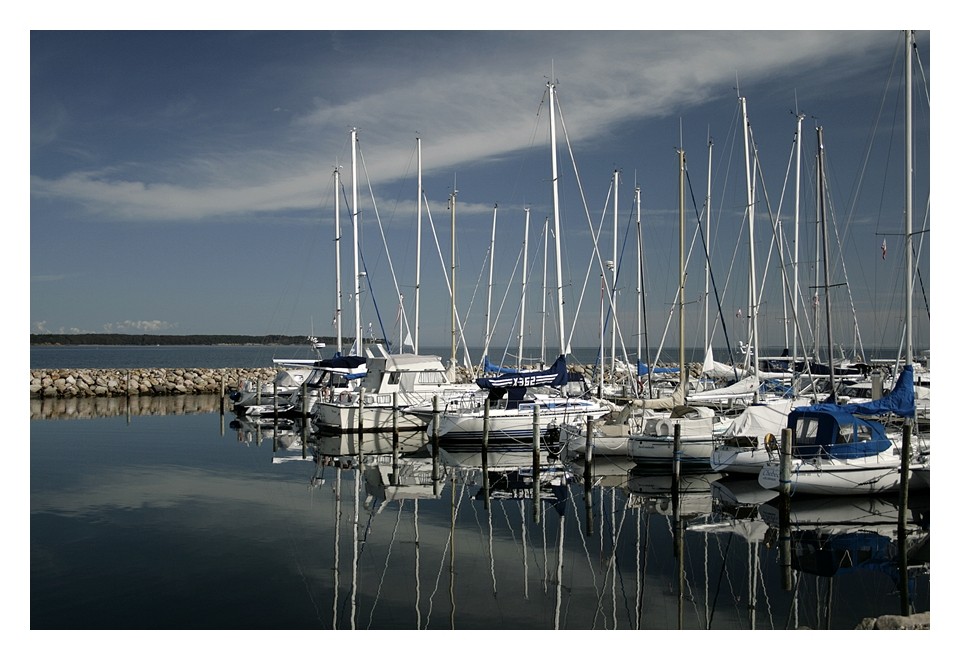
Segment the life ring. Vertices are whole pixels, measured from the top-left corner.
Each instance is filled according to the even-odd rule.
[[[773,453],[779,449],[778,444],[776,437],[773,433],[767,433],[764,439],[764,446],[768,453]]]
[[[671,436],[673,433],[673,425],[669,421],[665,420],[660,420],[657,424],[656,430],[658,436]]]

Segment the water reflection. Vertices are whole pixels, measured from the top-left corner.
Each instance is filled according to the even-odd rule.
[[[198,395],[175,395],[159,396],[143,395],[127,397],[95,397],[30,399],[30,420],[49,419],[83,419],[124,416],[183,415],[215,412],[221,409],[221,398],[215,394],[200,394]]]
[[[786,510],[776,496],[748,479],[730,479],[714,473],[651,473],[620,457],[600,457],[589,463],[527,446],[486,451],[455,451],[420,433],[325,436],[304,419],[251,421],[215,411],[205,415],[175,415],[146,419],[103,418],[92,426],[35,419],[31,427],[31,620],[36,628],[133,628],[520,629],[715,629],[852,628],[865,617],[899,613],[904,593],[908,610],[929,610],[929,503],[913,497],[907,522],[898,526],[896,501],[793,499]]]

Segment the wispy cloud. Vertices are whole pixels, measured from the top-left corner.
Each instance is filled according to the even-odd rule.
[[[447,170],[500,158],[528,147],[538,120],[537,97],[553,67],[559,80],[569,131],[585,142],[612,131],[621,123],[668,116],[723,94],[733,95],[739,79],[744,86],[785,74],[802,77],[830,58],[844,57],[844,67],[834,75],[848,79],[856,75],[858,57],[878,40],[876,33],[757,32],[464,33],[460,35],[423,34],[433,57],[421,56],[413,67],[380,51],[367,60],[362,52],[336,69],[323,69],[315,77],[298,83],[301,97],[312,98],[311,107],[289,112],[276,112],[290,103],[266,105],[266,113],[286,123],[255,134],[212,125],[201,140],[196,129],[163,160],[111,164],[110,168],[75,170],[58,177],[32,177],[33,196],[76,204],[95,218],[129,221],[214,220],[268,212],[316,208],[318,182],[330,160],[343,157],[349,126],[361,128],[361,143],[376,155],[373,176],[382,184],[408,174],[413,133],[423,130],[429,145],[428,170]],[[175,140],[175,121],[202,113],[198,97],[190,95],[161,107],[154,120],[167,122],[166,129]],[[58,134],[52,128],[68,121],[58,112],[34,132],[34,143],[50,144]],[[350,94],[318,93],[332,84]]]

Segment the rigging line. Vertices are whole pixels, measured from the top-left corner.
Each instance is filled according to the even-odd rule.
[[[728,536],[726,547],[721,553],[722,561],[720,568],[720,575],[718,578],[714,599],[707,623],[708,630],[713,628],[713,619],[717,610],[717,603],[720,593],[720,583],[725,575],[729,581],[729,576],[726,572],[727,557],[728,557],[733,538],[733,533]]]
[[[854,349],[856,350],[856,343],[859,343],[861,355],[865,353],[856,316],[856,312],[853,300],[851,288],[847,283],[849,279],[846,268],[846,261],[844,257],[843,242],[846,238],[852,223],[848,223],[842,239],[839,233],[836,220],[837,214],[833,203],[833,199],[829,182],[830,177],[825,175],[824,180],[824,186],[826,193],[827,205],[830,211],[830,216],[833,220],[832,224],[833,232],[833,237],[836,241],[839,263],[845,287],[847,291],[853,317],[855,335],[854,339],[855,343]],[[825,158],[824,169],[828,166]]]
[[[381,576],[373,602],[370,609],[367,628],[369,630],[373,624],[374,613],[380,597],[388,569],[392,553],[393,545],[396,539],[399,527],[404,501],[400,500],[396,520],[391,538],[388,547]],[[372,519],[372,512],[370,517]]]
[[[523,251],[526,247],[522,247],[519,253],[510,277],[504,290],[503,296],[500,302],[490,335],[484,348],[484,353],[486,354],[495,333],[495,329],[498,324],[507,300],[509,290],[514,281],[516,273],[522,261]],[[519,304],[507,338],[512,338],[516,329],[520,314]],[[505,345],[504,350],[504,358],[509,347]],[[499,362],[503,365],[503,357]],[[509,340],[504,344],[509,344]]]
[[[721,326],[729,356],[734,355],[730,341],[725,318],[722,311],[723,307],[715,277],[711,259],[707,258],[707,263],[711,284],[711,289],[717,304],[717,310],[716,314]],[[689,172],[689,168],[685,167],[684,169],[697,223],[697,229],[696,233],[699,237],[704,250],[705,258],[710,255],[702,225],[702,213],[698,206]],[[734,378],[739,380],[735,361],[731,360],[734,370]],[[712,345],[712,338],[705,338],[705,345]],[[725,283],[724,292],[727,285]]]
[[[758,300],[762,297],[770,261],[772,257],[773,248],[776,247],[782,274],[786,272],[786,261],[782,244],[777,239],[777,225],[779,221],[779,211],[777,215],[778,219],[775,223],[767,192],[762,169],[759,163],[759,154],[752,136],[752,125],[751,128],[751,142],[754,146],[754,156],[756,164],[756,168],[760,181],[760,185],[767,208],[767,214],[770,219],[773,238],[769,250],[760,289]],[[795,321],[799,325],[797,302],[793,300],[793,291],[787,288],[783,292],[791,309]],[[802,333],[798,333],[798,340],[806,365],[808,356],[807,346]],[[787,257],[790,257],[789,248],[787,248]],[[787,177],[785,177],[785,186]],[[851,298],[851,306],[853,305]]]
[[[443,256],[435,226],[433,220],[428,201],[424,191],[424,205],[439,258],[442,272],[446,286],[448,296],[452,297],[452,287]],[[460,337],[464,337],[463,328],[458,309],[456,315],[456,319]],[[468,370],[472,370],[472,364],[469,356],[469,352],[465,349],[464,354],[466,361],[466,366]]]
[[[402,297],[397,279],[388,244],[386,238],[382,222],[372,188],[372,184],[366,168],[365,161],[362,151],[358,145],[357,151],[358,151],[363,172],[368,185],[368,190],[373,208],[388,264],[389,269],[396,293],[398,297],[399,303],[402,307]],[[386,339],[386,332],[381,321],[381,329]],[[408,325],[406,329],[409,334],[410,330]],[[402,334],[400,339],[401,345],[403,340]],[[377,313],[379,321],[379,310]]]

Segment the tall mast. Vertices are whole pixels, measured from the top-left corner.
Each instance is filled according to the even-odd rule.
[[[684,256],[685,252],[684,193],[684,183],[685,151],[681,148],[678,152],[678,170],[679,178],[678,185],[679,233],[679,259],[678,263],[679,291],[678,299],[679,309],[679,370],[681,387],[685,387],[685,308],[684,304],[685,260]]]
[[[357,128],[352,128],[351,133],[352,190],[352,205],[353,252],[354,274],[354,325],[356,332],[355,344],[356,348],[356,355],[363,356],[362,341],[362,331],[360,311],[360,273],[359,250],[359,219],[358,196],[357,165],[357,147],[358,139]]]
[[[486,356],[491,339],[490,334],[490,320],[492,301],[493,278],[494,272],[494,259],[497,212],[497,204],[495,204],[493,215],[490,248],[490,257],[487,296],[486,317],[483,357],[481,363]]]
[[[456,214],[455,210],[457,190],[455,186],[450,198],[451,222],[451,349],[450,366],[455,368],[456,362]]]
[[[912,183],[913,173],[912,150],[912,50],[913,31],[907,30],[905,41],[905,192],[905,281],[905,319],[906,353],[905,361],[908,366],[913,364],[912,308],[913,270],[912,233],[912,215],[913,193]]]
[[[749,236],[749,300],[750,334],[752,338],[748,343],[748,351],[752,349],[753,353],[753,365],[757,378],[760,374],[759,362],[758,312],[757,307],[755,249],[754,241],[755,231],[755,197],[754,182],[751,165],[749,142],[749,125],[747,117],[746,101],[745,97],[741,97],[746,177],[747,181],[747,201]],[[755,403],[758,397],[756,392],[754,396]]]
[[[523,262],[521,292],[520,317],[520,325],[518,345],[518,367],[522,368],[523,362],[523,345],[525,325],[525,310],[527,287],[527,269],[528,249],[529,231],[530,211],[529,207],[525,207],[525,225],[523,251]]]
[[[797,314],[799,297],[799,257],[800,203],[801,155],[801,143],[803,114],[798,112],[797,116],[796,147],[795,199],[794,213],[793,266],[793,310],[791,315],[793,319],[792,351],[791,355],[796,359],[797,353],[799,319]]]
[[[551,81],[548,85],[550,92],[550,125],[551,147],[552,173],[553,201],[554,218],[557,290],[557,299],[560,353],[565,355],[569,352],[566,342],[564,316],[562,267],[561,250],[560,223],[557,157],[555,109],[555,82]]]
[[[620,171],[614,169],[614,194],[612,262],[610,290],[612,319],[611,328],[612,339],[611,344],[610,363],[611,377],[615,369],[616,349],[616,330],[617,326],[616,319],[616,293],[617,271],[617,252],[618,230],[618,207]]]
[[[337,355],[342,355],[342,295],[341,272],[341,244],[340,221],[340,167],[338,166],[334,169],[335,207],[335,254],[336,276],[336,306],[335,323],[337,331]]]
[[[826,227],[826,203],[824,190],[825,186],[823,143],[822,127],[817,126],[818,142],[818,194],[821,219],[821,235],[823,252],[824,298],[826,313],[827,352],[829,368],[830,384],[830,390],[832,394],[836,394],[835,379],[835,373],[833,356],[832,325],[830,301],[829,262],[829,254]]]
[[[546,360],[546,326],[547,304],[547,282],[548,258],[549,218],[546,218],[544,226],[544,238],[543,242],[544,248],[544,256],[542,296],[541,325],[541,331],[540,360],[542,368]]]
[[[705,272],[704,305],[704,339],[705,359],[706,357],[706,351],[710,344],[710,337],[709,328],[710,324],[709,309],[710,279],[710,270],[711,266],[710,259],[711,213],[712,191],[712,162],[713,142],[711,138],[708,138],[708,162],[707,185],[707,193],[705,203]]]
[[[417,143],[418,180],[417,197],[417,246],[415,292],[415,319],[414,342],[414,353],[419,355],[420,306],[421,282],[421,237],[422,215],[422,200],[423,196],[422,177],[421,142],[419,135],[416,139]]]

